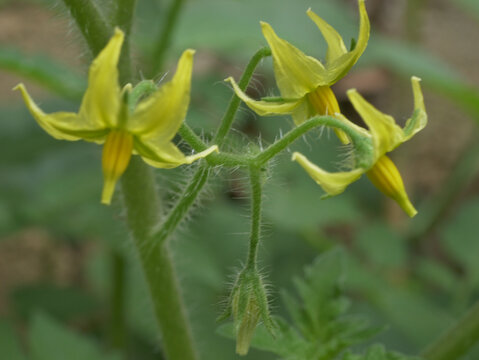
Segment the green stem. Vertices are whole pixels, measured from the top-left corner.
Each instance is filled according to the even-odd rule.
[[[206,159],[209,165],[213,166],[218,165],[233,167],[242,166],[247,166],[251,163],[251,158],[247,156],[221,152],[219,153],[214,153],[209,155]],[[178,132],[183,139],[196,151],[199,152],[206,150],[208,147],[208,145],[202,141],[200,137],[185,123],[183,123]]]
[[[74,18],[88,45],[94,57],[104,48],[112,34],[113,30],[97,7],[96,3],[90,0],[63,0],[70,12],[72,17]]]
[[[267,149],[260,153],[254,158],[254,162],[259,166],[261,166],[267,162],[295,141],[301,136],[313,128],[320,126],[326,126],[340,129],[350,136],[354,146],[360,146],[363,141],[362,135],[359,134],[345,123],[332,116],[318,116],[308,120],[300,125],[294,128],[279,140],[272,144]]]
[[[250,175],[251,193],[251,217],[252,215],[251,228],[250,241],[247,261],[246,268],[252,269],[256,269],[256,263],[258,247],[260,236],[262,200],[262,190],[261,169],[254,166],[250,166],[249,171]]]
[[[461,319],[442,335],[435,342],[425,349],[421,355],[427,360],[454,360],[458,359],[463,355],[474,345],[479,341],[479,302],[477,302]]]
[[[125,34],[125,39],[123,44],[122,49],[119,65],[120,69],[120,84],[124,84],[131,80],[131,68],[130,45],[130,36],[132,25],[133,18],[136,6],[136,0],[117,0],[117,5],[115,17],[114,21],[115,25],[122,29]]]
[[[191,332],[182,300],[177,278],[169,249],[164,242],[155,241],[150,235],[154,226],[158,223],[160,211],[159,207],[160,203],[157,194],[151,168],[144,164],[139,157],[134,157],[122,178],[121,182],[125,206],[127,210],[127,219],[137,249],[153,303],[156,319],[159,325],[162,337],[165,356],[171,360],[197,360],[197,355],[193,343]]]
[[[186,215],[200,193],[203,187],[206,183],[209,175],[209,167],[200,164],[198,169],[172,209],[164,222],[158,230],[154,232],[151,238],[155,244],[164,244],[169,238]]]
[[[158,41],[156,42],[156,46],[151,57],[152,61],[152,65],[151,76],[154,76],[161,70],[166,52],[169,46],[173,31],[178,21],[179,15],[184,4],[186,0],[172,0],[171,4],[166,17],[166,21],[163,22],[163,26],[160,33]]]
[[[233,94],[226,111],[221,121],[220,126],[214,138],[213,143],[218,145],[221,148],[229,131],[231,127],[236,113],[239,107],[240,103],[240,99],[234,94]],[[251,59],[248,64],[238,84],[239,88],[244,91],[245,91],[254,72],[257,66],[262,59],[271,55],[271,51],[268,47],[264,47],[256,52]]]

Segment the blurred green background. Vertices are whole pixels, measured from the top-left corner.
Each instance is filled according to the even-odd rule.
[[[271,286],[273,312],[286,313],[279,297],[280,288],[295,292],[291,278],[303,275],[303,268],[330,247],[344,248],[347,261],[345,291],[352,300],[352,312],[366,315],[374,325],[388,327],[374,340],[406,354],[416,354],[463,314],[479,297],[479,244],[476,225],[479,218],[479,52],[476,45],[479,34],[479,7],[476,1],[368,0],[366,4],[372,24],[371,42],[357,66],[334,87],[344,113],[353,120],[360,121],[346,100],[345,90],[355,87],[380,109],[403,124],[413,111],[409,76],[422,76],[429,121],[428,127],[392,155],[401,172],[409,194],[420,213],[411,221],[394,202],[384,197],[364,178],[337,197],[320,201],[322,191],[285,151],[268,170],[270,179],[265,188],[263,240],[259,260]],[[101,148],[95,144],[55,141],[36,125],[12,87],[22,80],[45,111],[76,110],[86,84],[85,75],[92,57],[60,1],[0,1],[0,5],[0,347],[4,359],[62,360],[74,348],[78,359],[161,359],[161,347],[142,275],[126,229],[118,195],[111,207],[101,206]],[[258,21],[268,21],[278,34],[310,55],[323,58],[326,47],[320,33],[304,12],[310,7],[340,31],[346,42],[358,34],[357,6],[354,0],[186,0],[170,42],[164,67],[154,78],[159,81],[172,68],[183,48],[197,48],[191,103],[186,122],[200,133],[208,134],[215,130],[232,93],[222,80],[232,74],[237,80],[249,58],[265,44]],[[172,246],[201,359],[235,359],[233,341],[218,334],[215,320],[227,295],[232,278],[246,256],[249,225],[247,176],[240,170],[218,169],[198,205],[175,236]],[[140,0],[134,22],[132,43],[137,79],[149,76],[147,67],[171,1]],[[232,150],[241,150],[250,141],[265,146],[293,127],[290,118],[260,118],[242,106],[229,141]],[[331,132],[313,131],[291,147],[332,171],[346,155]],[[156,170],[166,209],[190,176],[191,169]],[[253,97],[277,94],[269,58],[258,69],[249,91]],[[272,354],[252,349],[245,359],[276,359]],[[479,346],[462,359],[479,359]]]

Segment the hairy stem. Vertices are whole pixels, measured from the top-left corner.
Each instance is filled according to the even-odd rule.
[[[163,22],[163,26],[156,42],[156,46],[151,57],[152,61],[151,76],[155,76],[157,72],[161,70],[164,60],[166,52],[169,46],[173,31],[178,21],[179,15],[184,4],[186,0],[173,0],[171,4],[166,17],[166,21]]]
[[[218,145],[220,149],[224,142],[226,136],[231,128],[236,113],[239,107],[240,103],[240,99],[234,94],[233,94],[226,111],[221,121],[220,125],[214,138],[213,143]],[[241,90],[245,91],[256,68],[259,63],[262,59],[271,55],[271,50],[266,47],[257,51],[253,56],[249,62],[238,84]]]
[[[251,195],[251,217],[252,215],[251,228],[250,241],[247,262],[246,267],[252,269],[256,268],[256,263],[258,246],[260,238],[261,217],[262,201],[262,188],[261,169],[254,166],[250,166],[249,171],[250,175]]]
[[[132,233],[149,289],[156,317],[162,336],[164,352],[167,359],[196,360],[197,356],[193,343],[191,332],[184,308],[176,274],[169,249],[164,242],[154,241],[150,235],[154,226],[158,223],[160,211],[159,202],[151,169],[143,163],[139,157],[134,157],[122,179],[121,183],[124,196],[124,201],[127,212],[127,220]]]
[[[422,356],[427,360],[454,360],[458,359],[470,349],[474,345],[479,341],[479,302],[477,302],[461,319],[442,335],[433,343],[423,351]]]
[[[108,23],[94,1],[88,0],[63,0],[70,12],[72,17],[74,18],[94,57],[104,48],[113,32],[112,28]]]
[[[135,12],[136,4],[136,0],[117,0],[117,5],[114,22],[116,26],[123,30],[125,34],[125,39],[122,48],[121,56],[119,64],[120,68],[120,84],[124,84],[131,80],[131,67],[130,44],[130,36],[132,25],[133,17]]]
[[[207,181],[209,174],[209,168],[201,164],[189,183],[170,212],[167,216],[165,221],[161,225],[161,226],[152,236],[151,240],[160,245],[165,243],[173,232],[174,232],[179,224],[188,212],[190,208],[194,203]]]

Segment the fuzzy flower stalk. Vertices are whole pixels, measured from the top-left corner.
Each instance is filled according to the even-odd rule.
[[[238,275],[233,287],[226,310],[218,320],[223,320],[232,315],[235,334],[236,336],[236,352],[240,355],[247,355],[257,325],[262,322],[271,335],[275,335],[275,324],[270,315],[266,289],[261,276],[255,268],[245,267]]]
[[[344,191],[347,186],[361,177],[365,173],[373,184],[383,193],[397,202],[400,207],[412,218],[418,213],[411,203],[407,194],[400,174],[396,166],[386,154],[404,142],[408,140],[427,125],[427,116],[420,84],[420,79],[413,76],[411,80],[414,99],[414,111],[412,117],[407,120],[404,128],[400,128],[391,116],[381,112],[368,102],[354,89],[349,90],[347,94],[351,102],[366,124],[369,131],[354,124],[341,115],[337,114],[343,125],[358,134],[361,141],[352,144],[354,149],[353,155],[354,167],[349,171],[331,173],[322,169],[311,162],[303,155],[297,152],[293,153],[292,160],[297,161],[307,172],[327,193],[326,197],[338,195]]]
[[[130,108],[130,93],[133,85],[128,84],[121,89],[118,80],[118,63],[125,34],[116,27],[114,34],[106,46],[94,60],[89,70],[88,87],[83,97],[78,113],[66,112],[44,113],[31,98],[23,84],[19,84],[14,88],[20,90],[27,107],[39,125],[49,134],[57,139],[73,141],[82,140],[103,144],[102,165],[104,180],[101,203],[110,204],[115,188],[115,184],[127,168],[132,154],[140,155],[145,162],[156,168],[173,168],[183,164],[189,164],[216,151],[217,147],[213,146],[202,152],[191,156],[185,156],[172,141],[185,118],[189,103],[194,50],[189,49],[183,52],[178,63],[176,72],[171,81],[164,84],[152,94],[137,105],[134,109]]]
[[[274,71],[277,86],[281,94],[281,98],[265,98],[261,100],[255,100],[246,95],[239,87],[233,78],[229,77],[226,81],[230,82],[235,92],[253,111],[262,116],[282,114],[291,114],[296,125],[300,124],[312,117],[318,115],[333,115],[341,112],[336,98],[330,87],[344,76],[357,61],[366,48],[369,39],[370,25],[364,2],[364,0],[358,0],[360,21],[358,38],[352,49],[348,51],[340,34],[330,25],[310,9],[306,13],[317,26],[327,43],[326,61],[324,63],[317,59],[307,55],[285,40],[278,37],[269,23],[261,22],[262,32],[272,52]],[[339,129],[335,129],[337,135],[343,143],[350,143],[347,135]]]

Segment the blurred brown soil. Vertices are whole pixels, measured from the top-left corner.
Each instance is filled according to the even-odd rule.
[[[46,230],[39,228],[30,228],[0,240],[0,317],[9,313],[9,295],[16,287],[28,284],[45,282],[63,286],[81,283],[84,261],[87,257],[88,248],[84,246],[73,246],[64,241],[56,241]]]

